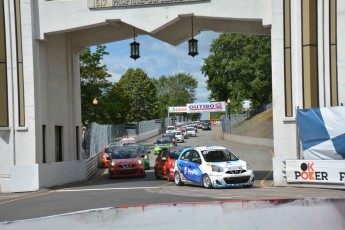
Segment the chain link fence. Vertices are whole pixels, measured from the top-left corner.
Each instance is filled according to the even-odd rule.
[[[268,104],[257,108],[250,111],[246,114],[231,114],[230,118],[226,117],[223,121],[222,126],[222,132],[232,134],[243,136],[255,137],[262,138],[273,139],[273,121],[257,121],[247,120],[248,117],[252,117],[259,113],[263,112],[267,110],[272,109],[272,104]]]
[[[170,118],[166,118],[164,119],[160,119],[137,122],[132,124],[135,124],[135,129],[126,129],[126,124],[116,125],[102,125],[95,122],[91,124],[89,128],[85,130],[84,136],[82,144],[83,154],[83,158],[87,159],[99,153],[106,145],[110,143],[119,141],[123,138],[129,137],[133,137],[154,131],[160,130],[164,130],[167,126],[175,124],[175,121]],[[176,122],[177,122],[186,120],[181,116],[176,116]]]

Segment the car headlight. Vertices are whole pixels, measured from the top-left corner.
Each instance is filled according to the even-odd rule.
[[[247,162],[247,170],[252,170],[252,168]]]
[[[117,164],[116,161],[112,161],[111,164],[111,166],[115,166]]]
[[[148,159],[147,155],[145,155],[144,159]]]
[[[140,161],[139,159],[136,163],[137,165],[141,165],[142,163],[141,159]]]
[[[216,165],[211,165],[211,167],[212,171],[217,172],[222,172],[225,170],[221,167]]]

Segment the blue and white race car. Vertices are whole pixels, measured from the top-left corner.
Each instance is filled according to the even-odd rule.
[[[183,150],[175,164],[175,171],[174,176],[175,180],[175,184],[179,186],[185,183],[191,183],[204,186],[206,188],[240,187],[251,187],[254,181],[254,173],[250,166],[245,161],[241,160],[233,153],[225,147],[217,146],[212,146],[208,147],[203,147],[187,148]]]

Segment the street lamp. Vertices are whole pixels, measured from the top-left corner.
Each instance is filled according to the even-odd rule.
[[[227,100],[227,104],[229,109],[229,124],[230,134],[231,132],[231,112],[230,105],[231,101],[229,97]]]
[[[92,102],[92,103],[94,107],[94,122],[96,122],[96,107],[98,103],[98,101],[95,97]]]

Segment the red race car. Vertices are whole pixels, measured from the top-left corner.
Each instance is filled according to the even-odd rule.
[[[163,148],[159,153],[156,159],[155,165],[154,168],[154,172],[156,179],[162,178],[166,178],[169,182],[174,180],[174,165],[176,160],[179,156],[182,150],[186,148],[190,148],[187,146],[173,146],[171,147]]]
[[[109,178],[128,177],[145,177],[145,173],[144,164],[138,151],[136,148],[126,147],[116,147],[110,155],[108,159],[109,159]]]

